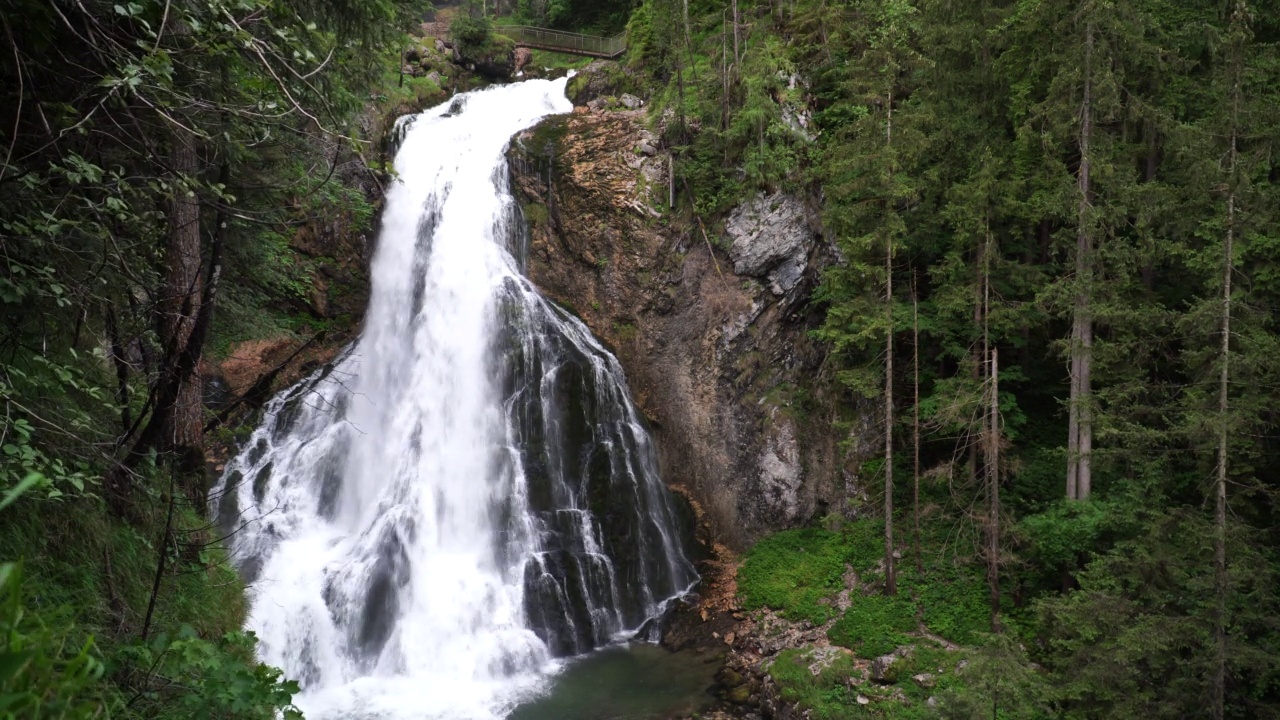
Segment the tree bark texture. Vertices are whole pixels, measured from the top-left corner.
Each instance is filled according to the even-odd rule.
[[[1079,141],[1081,156],[1077,177],[1078,190],[1077,239],[1075,264],[1076,288],[1070,349],[1070,368],[1071,382],[1069,403],[1068,460],[1066,494],[1069,499],[1087,499],[1091,491],[1092,406],[1091,363],[1092,358],[1093,330],[1091,300],[1093,237],[1090,225],[1091,190],[1092,82],[1091,72],[1094,43],[1094,30],[1091,22],[1086,28],[1085,51],[1085,71]]]

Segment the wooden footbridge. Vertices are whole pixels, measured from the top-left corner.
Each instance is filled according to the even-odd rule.
[[[519,46],[584,56],[613,59],[624,53],[627,47],[627,42],[625,33],[610,37],[593,36],[545,28],[526,26],[500,26],[494,28],[494,32],[510,38]]]

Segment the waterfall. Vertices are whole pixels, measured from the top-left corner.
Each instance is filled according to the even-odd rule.
[[[461,720],[501,718],[519,701],[543,690],[562,658],[626,639],[653,639],[655,619],[697,579],[685,552],[671,495],[657,476],[654,448],[630,397],[620,365],[580,321],[541,297],[523,275],[511,249],[523,243],[523,221],[509,190],[505,151],[510,138],[547,115],[571,111],[562,80],[525,82],[468,93],[402,122],[402,139],[371,270],[373,289],[362,335],[338,359],[270,401],[263,420],[219,480],[214,509],[221,524],[236,531],[230,542],[233,560],[251,582],[248,627],[258,634],[260,658],[302,682],[299,703],[309,718],[435,718]]]

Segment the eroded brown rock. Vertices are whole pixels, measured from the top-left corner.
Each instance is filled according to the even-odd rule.
[[[820,269],[833,254],[812,225],[797,235],[814,238],[784,291],[766,276],[777,267],[759,263],[762,277],[734,274],[735,265],[721,248],[731,245],[716,228],[676,218],[668,211],[670,157],[662,146],[662,129],[648,130],[644,110],[592,110],[581,106],[571,115],[552,118],[517,137],[511,150],[514,186],[531,224],[527,273],[546,295],[575,312],[615,351],[626,371],[634,397],[651,424],[665,480],[692,500],[704,522],[704,538],[739,550],[769,531],[800,525],[826,513],[846,511],[857,492],[856,459],[844,456],[839,445],[848,432],[837,428],[838,398],[825,368],[826,348],[808,335],[821,321],[821,309],[810,299]],[[794,212],[781,215],[789,222],[810,221]],[[760,232],[785,231],[794,236],[794,228],[763,228]],[[793,198],[789,207],[805,207]],[[754,272],[749,262],[739,269]]]

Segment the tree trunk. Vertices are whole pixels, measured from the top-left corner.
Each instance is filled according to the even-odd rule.
[[[732,4],[733,20],[734,26],[733,30],[735,66],[740,68],[741,61],[739,32],[740,30],[740,18],[739,13],[738,0],[733,0]]]
[[[165,273],[161,296],[161,336],[168,357],[175,357],[186,349],[200,309],[203,287],[201,275],[202,259],[199,214],[199,201],[194,189],[187,186],[187,178],[194,178],[199,170],[194,138],[184,128],[172,127],[171,134],[170,168],[175,187],[169,210],[168,242],[165,259]],[[193,370],[175,377],[178,387],[177,396],[171,407],[157,409],[165,413],[163,430],[160,440],[162,450],[202,447],[202,388],[198,373]],[[183,372],[171,364],[161,372]]]
[[[1000,632],[999,614],[1000,610],[1001,592],[999,576],[1000,552],[999,540],[1000,536],[999,456],[1000,434],[998,386],[998,348],[992,347],[990,353],[990,396],[987,466],[989,509],[988,581],[990,596],[990,626],[992,632]]]
[[[1230,368],[1229,359],[1231,315],[1231,291],[1233,270],[1235,197],[1233,191],[1228,200],[1228,217],[1224,251],[1222,317],[1218,411],[1219,417],[1215,503],[1215,593],[1216,597],[1215,620],[1216,659],[1214,685],[1213,720],[1221,720],[1224,716],[1226,664],[1226,600],[1227,592],[1226,559],[1226,518],[1228,463],[1228,423]],[[1233,130],[1231,154],[1233,167],[1236,151],[1236,139]]]
[[[912,282],[913,325],[913,495],[914,551],[917,574],[922,576],[923,570],[920,543],[919,493],[920,485],[920,392],[918,294],[915,277],[913,273]]]
[[[685,40],[686,48],[691,47],[691,28],[689,10],[689,0],[683,0],[683,20]]]
[[[991,289],[990,279],[993,245],[988,221],[983,250],[982,279],[982,303],[983,317],[982,332],[984,361],[988,363],[989,379],[987,386],[989,400],[985,415],[983,436],[984,458],[988,503],[987,531],[988,535],[987,562],[987,576],[990,599],[990,627],[992,632],[999,632],[1000,587],[999,582],[999,445],[1000,441],[998,383],[998,351],[991,342],[989,322],[990,315]]]
[[[886,285],[886,322],[885,407],[885,537],[886,595],[896,595],[896,569],[894,560],[893,517],[893,441],[894,419],[893,379],[894,330],[893,307],[893,238],[891,233],[887,233],[885,255]],[[892,148],[892,108],[893,94],[891,89],[887,95],[886,146]],[[890,148],[890,167],[889,176],[892,181],[893,167],[892,152]]]
[[[1225,698],[1227,647],[1226,617],[1228,585],[1226,548],[1229,429],[1230,346],[1234,257],[1236,198],[1236,178],[1238,155],[1238,126],[1241,96],[1241,75],[1243,58],[1236,55],[1231,95],[1231,125],[1229,141],[1227,217],[1223,256],[1219,394],[1218,401],[1218,437],[1216,479],[1214,571],[1215,579],[1215,664],[1212,713],[1214,720],[1222,720],[1225,715]],[[1232,20],[1233,25],[1246,22],[1247,10],[1245,0],[1240,0],[1235,7]]]
[[[1093,237],[1090,229],[1091,181],[1092,87],[1091,71],[1094,42],[1094,30],[1091,22],[1086,26],[1085,69],[1079,145],[1081,157],[1078,173],[1078,227],[1075,268],[1076,292],[1070,353],[1071,359],[1071,388],[1069,402],[1067,497],[1073,499],[1088,499],[1091,490],[1092,414],[1091,369],[1093,336],[1091,298]]]

